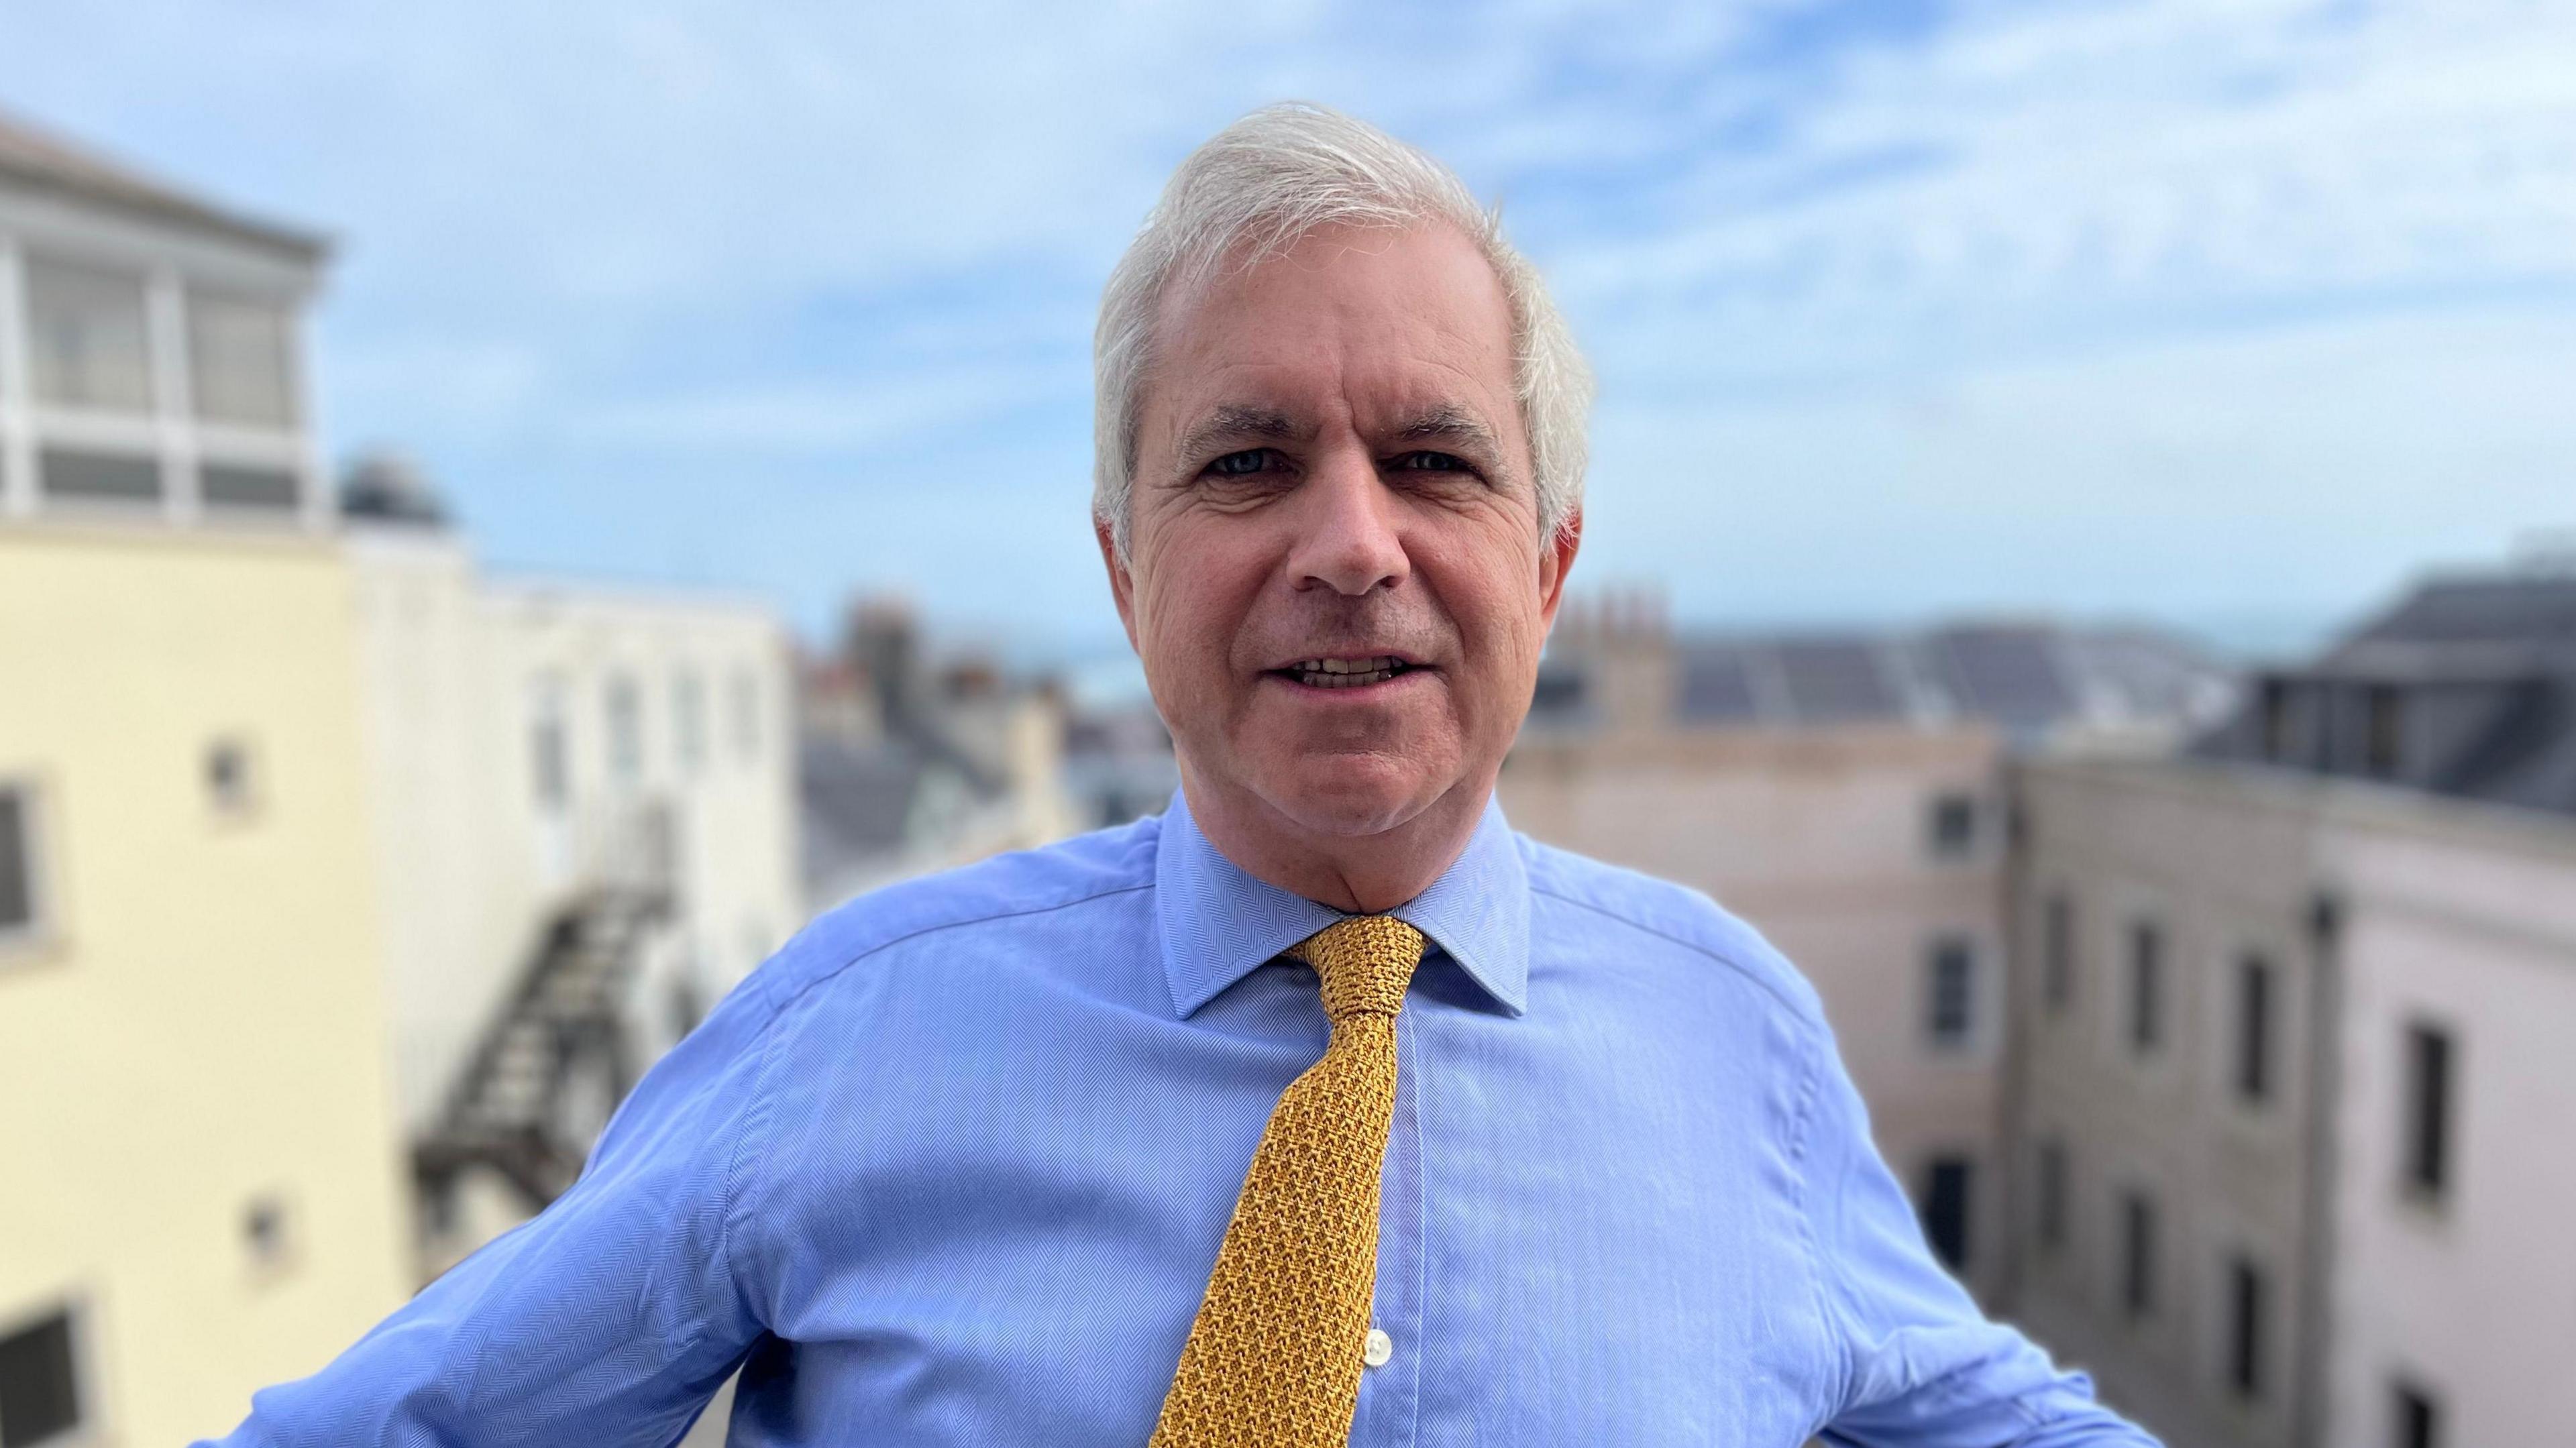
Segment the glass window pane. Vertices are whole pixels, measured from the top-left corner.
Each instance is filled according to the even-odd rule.
[[[192,394],[196,415],[205,420],[248,425],[286,427],[295,423],[291,362],[292,327],[288,310],[281,306],[218,293],[191,291],[187,302]]]
[[[37,400],[55,406],[143,414],[151,412],[152,400],[144,283],[142,276],[30,258],[26,266],[32,379]]]
[[[49,447],[42,452],[39,467],[40,491],[48,498],[105,499],[154,502],[162,496],[162,481],[157,459],[147,456],[98,453]]]
[[[209,463],[200,468],[202,499],[210,505],[293,510],[300,501],[300,482],[295,474],[285,469]]]
[[[34,897],[27,800],[19,790],[0,791],[0,934],[25,929],[34,923]]]

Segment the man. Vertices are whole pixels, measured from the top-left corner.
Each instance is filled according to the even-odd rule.
[[[1184,785],[1163,817],[876,893],[816,921],[639,1085],[566,1198],[448,1274],[315,1378],[261,1393],[237,1444],[668,1444],[738,1368],[731,1441],[759,1445],[1797,1445],[1807,1440],[1945,1448],[2145,1443],[2014,1332],[1988,1323],[1928,1257],[1907,1202],[1877,1158],[1813,992],[1750,930],[1701,897],[1515,836],[1490,798],[1579,542],[1586,373],[1535,274],[1440,164],[1348,118],[1292,105],[1255,112],[1188,158],[1108,286],[1097,339],[1096,529],[1119,610],[1174,739]]]

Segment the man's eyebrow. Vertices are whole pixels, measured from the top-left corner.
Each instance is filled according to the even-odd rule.
[[[1398,442],[1420,444],[1448,442],[1499,460],[1501,455],[1500,441],[1493,429],[1472,411],[1453,404],[1437,404],[1417,414],[1394,429],[1391,435]]]
[[[1304,432],[1284,413],[1256,406],[1227,404],[1219,406],[1185,430],[1175,451],[1185,466],[1223,444],[1254,440],[1281,442],[1296,441]]]

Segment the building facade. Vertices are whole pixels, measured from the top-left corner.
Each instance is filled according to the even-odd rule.
[[[314,487],[297,337],[322,256],[310,239],[235,218],[0,122],[0,678],[0,905],[0,1159],[11,1164],[0,1200],[0,1439],[13,1443],[177,1442],[238,1419],[256,1385],[310,1371],[400,1301],[409,1284],[401,1169],[384,1042],[383,972],[347,562],[325,535],[329,499]]]
[[[2007,1259],[2000,1145],[2007,967],[2004,763],[2015,749],[2152,747],[2225,703],[2225,676],[2161,640],[2030,627],[1965,627],[1912,635],[1674,637],[1652,600],[1612,599],[1567,613],[1553,639],[1530,721],[1505,767],[1498,793],[1514,825],[1539,838],[1701,889],[1760,928],[1816,985],[1866,1103],[1881,1152],[1915,1195],[1932,1246],[1972,1288],[1988,1293]]]
[[[2557,1225],[2576,1212],[2576,1175],[2557,1146],[2576,1131],[2576,1084],[2560,1045],[2576,1031],[2576,728],[2576,575],[2509,573],[2431,582],[2307,666],[2267,675],[2239,715],[2173,760],[2030,762],[2015,787],[2024,843],[2013,872],[2018,955],[2009,1089],[2014,1249],[2003,1299],[2044,1338],[2095,1369],[2107,1394],[2176,1441],[2261,1448],[2383,1442],[2403,1448],[2550,1440],[2576,1418],[2576,1384],[2552,1367],[2576,1328],[2576,1254]]]
[[[425,1269],[432,1272],[541,1205],[567,1182],[628,1084],[804,921],[794,853],[795,741],[789,639],[775,614],[751,602],[560,581],[486,578],[458,536],[423,518],[352,517],[349,526],[387,948],[399,1108],[422,1172]],[[351,490],[360,495],[381,482],[382,461]]]

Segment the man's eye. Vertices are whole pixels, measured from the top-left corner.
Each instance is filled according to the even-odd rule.
[[[1424,450],[1419,450],[1400,454],[1391,460],[1396,470],[1415,471],[1470,471],[1468,465],[1460,458],[1443,452]]]
[[[1207,471],[1215,475],[1235,477],[1257,474],[1267,467],[1269,460],[1269,449],[1254,449],[1222,455],[1209,464]]]

